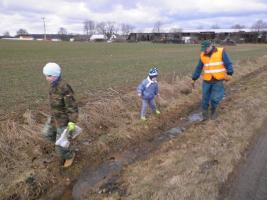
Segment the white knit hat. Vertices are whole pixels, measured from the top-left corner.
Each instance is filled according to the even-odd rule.
[[[48,63],[43,67],[43,74],[46,76],[52,76],[59,77],[61,73],[61,69],[59,65],[55,63],[50,63],[52,62]]]
[[[158,76],[158,69],[155,67],[154,67],[150,69],[149,72],[149,76]]]

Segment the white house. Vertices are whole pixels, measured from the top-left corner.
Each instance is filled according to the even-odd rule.
[[[63,40],[60,39],[55,38],[51,39],[51,41],[58,42]]]
[[[20,35],[19,40],[33,40],[35,39],[31,36],[21,36]]]
[[[106,41],[107,39],[107,37],[105,35],[101,34],[95,34],[90,37],[90,41]]]
[[[182,41],[183,40],[185,44],[189,44],[191,41],[191,37],[189,36],[184,36],[186,37],[182,37]]]

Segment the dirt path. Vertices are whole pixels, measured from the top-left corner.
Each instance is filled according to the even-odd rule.
[[[236,200],[266,200],[267,198],[267,139],[267,120],[266,118],[264,124],[258,131],[259,137],[256,142],[251,149],[245,162],[241,166],[236,169],[237,174],[234,180],[230,185],[230,191],[223,195],[221,199]]]

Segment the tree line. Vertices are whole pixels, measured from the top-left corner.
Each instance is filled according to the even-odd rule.
[[[122,24],[118,24],[114,22],[109,21],[105,22],[100,22],[98,23],[92,20],[85,20],[83,23],[83,29],[84,33],[88,38],[89,41],[90,36],[94,34],[102,34],[109,38],[114,34],[118,34],[119,33],[123,35],[129,35],[135,28],[133,25],[124,23]],[[266,22],[262,20],[258,20],[250,27],[253,31],[257,32],[261,32],[265,29],[267,28],[267,22]],[[162,32],[162,28],[163,24],[161,21],[157,21],[154,25],[151,32],[158,33]],[[62,27],[60,27],[57,34],[64,38],[64,36],[68,35],[68,32],[66,28]],[[27,35],[29,34],[27,30],[25,29],[21,28],[15,33],[18,35]],[[236,24],[232,26],[231,27],[231,28],[236,29],[241,29],[239,30],[246,28],[246,26],[244,25]],[[170,32],[177,33],[182,32],[182,28],[172,28],[168,31]],[[214,24],[209,28],[216,29],[220,29],[220,27],[218,24]],[[10,33],[7,31],[3,33],[3,36],[10,36]],[[199,27],[200,30],[203,27]]]
[[[104,22],[96,23],[95,21],[91,20],[85,20],[83,24],[84,33],[89,37],[91,35],[96,34],[96,33],[105,35],[108,39],[109,38],[114,34],[116,34],[120,32],[123,35],[129,35],[129,33],[133,31],[135,27],[133,25],[127,24],[122,24],[118,25],[117,23],[108,21],[109,22]]]

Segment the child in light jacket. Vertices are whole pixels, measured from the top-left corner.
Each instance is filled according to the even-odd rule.
[[[155,114],[160,115],[160,111],[157,109],[155,101],[155,96],[158,95],[159,88],[158,85],[157,79],[158,73],[158,69],[155,67],[154,67],[149,70],[149,72],[148,77],[141,82],[137,88],[138,96],[142,98],[141,116],[141,120],[144,121],[146,120],[146,116],[145,118],[147,106],[149,105],[152,110]]]
[[[49,141],[55,143],[61,136],[66,128],[67,127],[69,131],[74,131],[76,126],[75,124],[78,119],[78,106],[74,97],[74,93],[70,85],[63,80],[61,76],[61,67],[56,63],[51,62],[46,64],[43,68],[43,74],[45,75],[46,79],[50,86],[49,92],[50,112],[50,116],[47,121],[43,130],[43,136]],[[68,167],[72,165],[75,156],[75,152],[74,152],[68,147],[63,147],[56,144],[55,149],[58,154],[64,163],[63,167]]]

